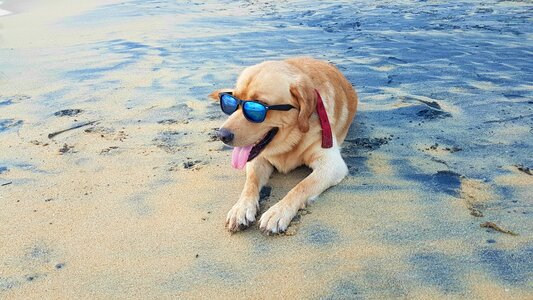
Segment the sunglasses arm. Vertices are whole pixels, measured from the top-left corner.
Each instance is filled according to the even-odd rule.
[[[268,110],[275,110],[284,111],[288,111],[296,107],[293,106],[288,104],[285,105],[277,105],[267,106]]]

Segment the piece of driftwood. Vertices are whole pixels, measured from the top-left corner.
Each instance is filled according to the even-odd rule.
[[[490,228],[499,232],[512,235],[513,236],[518,236],[518,234],[512,231],[508,230],[502,228],[496,224],[492,222],[485,222],[479,225],[481,226],[479,227]]]
[[[56,136],[65,132],[83,127],[96,123],[98,121],[89,121],[91,122],[87,122],[76,125],[67,129],[66,129],[48,134],[48,138],[51,139]]]

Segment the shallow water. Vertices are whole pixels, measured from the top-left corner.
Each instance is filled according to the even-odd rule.
[[[0,256],[0,297],[17,298],[49,293],[57,297],[217,297],[282,297],[339,299],[408,297],[531,298],[533,262],[532,220],[533,169],[533,77],[532,6],[529,2],[418,1],[289,1],[284,3],[257,1],[126,1],[68,10],[44,18],[28,17],[23,13],[0,19],[5,29],[0,46],[0,224],[2,252]],[[231,236],[222,227],[225,215],[239,196],[245,175],[230,168],[228,149],[212,139],[212,133],[225,117],[206,97],[213,89],[232,86],[241,68],[263,61],[307,54],[333,62],[357,88],[360,99],[359,111],[342,150],[351,174],[341,184],[328,190],[291,225],[291,236],[265,237],[255,227]],[[262,204],[262,212],[281,198],[309,172],[301,168],[289,175],[273,175],[270,195]],[[520,235],[512,236],[479,226],[488,220]],[[95,121],[89,125],[61,133],[50,139],[48,134]]]

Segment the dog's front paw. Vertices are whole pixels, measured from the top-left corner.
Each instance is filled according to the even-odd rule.
[[[257,213],[258,209],[258,203],[239,201],[232,208],[228,213],[225,224],[229,231],[234,232],[244,229],[251,225],[255,221],[255,217]]]
[[[272,234],[282,233],[286,231],[291,221],[294,217],[296,215],[296,211],[294,211],[290,208],[286,206],[281,203],[277,203],[277,204],[273,206],[262,215],[260,221],[260,229],[269,235]]]

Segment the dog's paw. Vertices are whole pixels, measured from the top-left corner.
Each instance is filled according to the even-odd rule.
[[[229,231],[234,232],[244,229],[248,227],[255,221],[255,217],[257,213],[258,209],[258,203],[239,201],[232,208],[227,215],[225,226],[227,227]]]
[[[260,219],[260,229],[267,234],[275,234],[282,233],[286,231],[291,221],[296,214],[296,212],[280,203],[273,206],[262,215]]]

